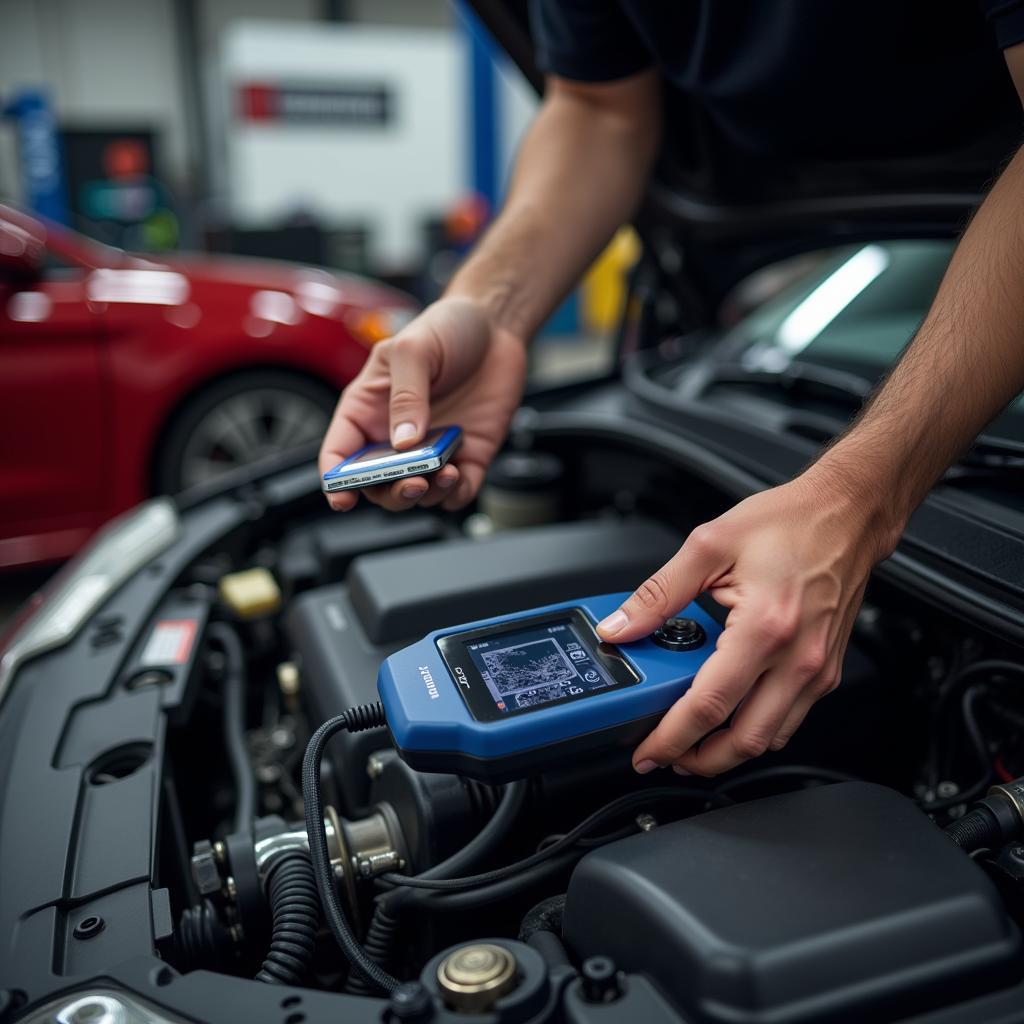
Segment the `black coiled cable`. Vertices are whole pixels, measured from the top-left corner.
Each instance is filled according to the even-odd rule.
[[[273,984],[297,985],[303,981],[311,965],[315,948],[315,941],[320,919],[320,907],[311,859],[304,851],[295,850],[282,854],[272,867],[267,884],[268,898],[272,915],[272,934],[270,948],[260,970],[256,975],[256,980]]]
[[[201,968],[216,969],[225,963],[231,947],[231,940],[227,929],[219,918],[215,907],[209,899],[203,899],[200,903],[184,910],[174,933],[175,965],[182,971]]]
[[[331,932],[353,968],[388,995],[399,985],[399,981],[368,956],[355,937],[340,905],[333,878],[322,808],[320,770],[324,750],[328,741],[339,731],[359,732],[386,725],[383,705],[378,702],[352,708],[322,724],[312,736],[305,752],[302,769],[302,786],[307,834],[315,881]]]

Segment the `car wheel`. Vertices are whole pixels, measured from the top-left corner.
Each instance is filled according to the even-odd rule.
[[[159,450],[154,473],[155,490],[160,493],[174,493],[211,480],[226,471],[322,438],[338,396],[326,384],[288,372],[259,371],[239,374],[222,380],[189,398],[174,419]]]

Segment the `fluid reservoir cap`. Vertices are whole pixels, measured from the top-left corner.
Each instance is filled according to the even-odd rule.
[[[517,986],[517,964],[514,956],[505,948],[492,944],[470,944],[456,950],[441,962],[437,971],[438,983],[445,1001],[451,1008],[461,1012],[472,1013],[486,1012],[504,995]]]

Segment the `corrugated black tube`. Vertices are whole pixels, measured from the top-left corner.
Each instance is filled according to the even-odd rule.
[[[270,949],[255,979],[266,983],[292,985],[301,984],[309,970],[315,950],[315,941],[320,919],[320,908],[312,864],[308,855],[299,849],[282,854],[272,867],[267,886],[268,896],[272,917],[272,933]]]

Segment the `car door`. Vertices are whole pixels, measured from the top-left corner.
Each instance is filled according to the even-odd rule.
[[[0,567],[61,557],[71,553],[103,518],[103,411],[101,399],[103,319],[86,299],[87,268],[57,264],[51,259],[35,279],[24,279],[0,267]]]

